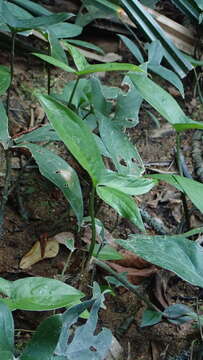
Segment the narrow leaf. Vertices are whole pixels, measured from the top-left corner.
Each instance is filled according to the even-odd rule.
[[[39,94],[37,97],[40,101],[47,115],[49,120],[61,139],[75,158],[76,158],[83,168],[88,172],[92,179],[95,185],[98,182],[101,172],[103,172],[105,168],[98,148],[94,139],[94,138],[86,124],[71,110],[62,104],[53,99],[51,96]]]
[[[17,5],[19,5],[23,8],[29,11],[34,15],[38,16],[47,15],[51,15],[52,13],[45,8],[40,5],[35,3],[35,2],[28,0],[13,0],[11,1]]]
[[[68,51],[73,59],[73,60],[78,71],[81,71],[85,69],[88,65],[88,63],[86,59],[83,54],[81,54],[79,50],[74,46],[73,46],[67,42],[65,46]]]
[[[80,35],[82,31],[82,27],[77,25],[63,22],[64,23],[60,23],[49,26],[47,30],[50,31],[52,31],[55,35],[56,38],[61,39],[72,37],[74,37]],[[70,14],[71,16],[74,14]]]
[[[54,31],[49,29],[48,32],[48,39],[50,44],[51,56],[59,61],[64,63],[68,65],[67,57],[66,56],[65,52],[58,39],[55,35]]]
[[[145,231],[144,225],[138,208],[135,201],[131,197],[124,193],[116,189],[109,187],[105,186],[97,186],[97,193],[101,199],[111,206],[112,207],[117,211],[119,215],[129,220],[138,227],[141,231]]]
[[[96,64],[87,66],[84,70],[76,72],[78,76],[85,75],[92,73],[98,72],[115,71],[126,71],[139,72],[143,72],[143,70],[138,66],[132,64],[124,63],[107,63],[103,64]]]
[[[152,326],[158,323],[162,320],[162,313],[154,310],[148,309],[146,309],[143,314],[142,318],[141,327]]]
[[[50,56],[42,54],[37,53],[33,53],[33,55],[34,55],[45,61],[54,66],[58,67],[67,72],[75,73],[75,70],[71,67],[67,65],[67,64],[56,59]]]
[[[82,194],[78,177],[74,169],[62,158],[44,147],[39,146],[35,144],[19,145],[20,146],[29,149],[38,165],[41,173],[44,176],[53,183],[60,188],[60,189],[64,194],[66,198],[69,202],[74,211],[78,221],[79,226],[81,224],[83,216],[83,201]]]
[[[38,128],[33,130],[28,133],[15,138],[14,141],[16,144],[28,142],[42,142],[57,141],[61,141],[59,137],[55,131],[51,126],[49,123]]]
[[[167,92],[149,78],[134,74],[130,74],[129,76],[142,97],[152,106],[176,128],[176,130],[182,130],[186,128],[203,128],[203,124],[199,122],[193,121],[185,115],[183,111],[173,97]],[[178,126],[182,124],[182,129]]]

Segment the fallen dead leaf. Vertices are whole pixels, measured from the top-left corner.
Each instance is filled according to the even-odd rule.
[[[107,263],[115,270],[119,273],[127,273],[127,275],[128,281],[135,285],[139,285],[143,280],[149,277],[153,274],[157,272],[159,270],[153,265],[152,265],[146,268],[141,269],[137,269],[132,267],[128,267],[122,266],[113,262],[108,261]]]
[[[41,253],[41,246],[39,241],[36,242],[31,249],[26,255],[24,255],[20,262],[19,267],[22,269],[26,269],[38,262],[44,259],[49,258],[51,258],[56,257],[59,251],[59,243],[55,240],[52,238],[46,242],[46,244],[44,250],[44,255],[42,258]]]

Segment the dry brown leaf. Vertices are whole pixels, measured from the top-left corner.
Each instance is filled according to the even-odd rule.
[[[123,259],[113,261],[116,263],[122,266],[135,268],[136,269],[142,269],[151,266],[151,264],[130,251],[122,249],[118,252],[123,256]]]
[[[149,277],[153,274],[157,272],[159,270],[153,265],[149,266],[148,268],[138,269],[130,267],[125,267],[115,263],[108,261],[107,263],[115,270],[119,273],[127,273],[127,277],[130,282],[135,285],[139,285],[144,279]]]
[[[69,239],[74,239],[74,234],[70,232],[63,232],[56,234],[53,238],[54,240],[60,244],[65,245],[66,245],[66,240]]]
[[[59,251],[59,243],[55,240],[52,237],[51,239],[47,241],[44,251],[44,255],[42,258],[41,253],[41,249],[40,242],[38,241],[34,244],[30,251],[25,255],[23,257],[20,262],[19,267],[22,269],[26,269],[38,262],[44,259],[49,258],[51,258],[56,257]]]

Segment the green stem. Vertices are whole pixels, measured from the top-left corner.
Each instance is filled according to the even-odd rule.
[[[88,262],[91,258],[92,257],[96,242],[96,231],[95,214],[95,186],[93,185],[91,194],[90,199],[89,214],[90,212],[91,223],[92,237],[90,247],[89,249]]]
[[[64,275],[69,265],[72,254],[72,252],[71,250],[68,256],[65,264],[62,271],[61,276],[62,280],[64,277]]]
[[[73,89],[68,102],[68,107],[70,107],[74,96],[76,91],[77,86],[79,82],[80,78],[78,77],[75,82]]]
[[[10,69],[10,74],[11,78],[10,85],[7,92],[6,110],[8,116],[10,102],[10,96],[12,83],[13,79],[14,71],[14,66],[15,50],[15,43],[16,33],[14,32],[12,32],[11,43],[11,52]]]
[[[5,150],[5,158],[6,168],[5,179],[4,188],[2,194],[2,199],[0,207],[0,238],[4,237],[3,236],[3,227],[4,217],[5,207],[8,199],[9,193],[10,184],[11,176],[11,165],[12,153],[10,149],[6,149],[8,150]],[[16,33],[12,31],[11,53],[10,68],[10,72],[11,78],[10,85],[7,92],[6,111],[8,116],[10,104],[10,97],[12,84],[13,80],[14,70],[15,47],[15,43]],[[8,128],[10,128],[10,124],[8,122]]]
[[[51,89],[51,69],[49,64],[47,63],[46,62],[47,77],[47,91],[48,95],[50,95]],[[50,57],[51,53],[50,46],[49,44],[48,54]]]
[[[153,310],[160,312],[160,310],[145,296],[140,293],[137,289],[138,288],[126,280],[123,276],[116,272],[108,265],[102,261],[98,260],[99,259],[94,258],[94,263],[112,275],[129,290],[137,296],[140,300],[145,302],[148,307]]]
[[[184,176],[183,171],[181,160],[181,142],[180,133],[178,132],[176,132],[176,158],[179,172],[180,176]],[[183,206],[185,217],[187,228],[190,228],[190,218],[187,203],[186,197],[184,193],[181,193],[181,195]]]

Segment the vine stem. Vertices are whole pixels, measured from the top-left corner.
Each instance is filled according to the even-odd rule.
[[[180,133],[178,132],[176,132],[176,156],[178,168],[180,176],[184,176],[183,171],[181,159],[181,151],[180,153],[181,142]],[[190,228],[190,220],[187,203],[186,197],[184,193],[181,193],[181,195],[183,206],[185,216],[187,227],[188,228]]]
[[[10,149],[9,148],[5,150],[5,160],[6,166],[5,179],[4,188],[2,194],[2,199],[0,207],[0,238],[4,237],[3,236],[3,228],[4,216],[5,208],[8,198],[10,185],[11,173],[11,165],[12,153]],[[7,116],[9,115],[10,100],[11,88],[13,80],[14,70],[15,47],[15,44],[16,32],[12,32],[11,56],[10,65],[10,74],[11,78],[10,85],[8,89],[7,94],[6,108]],[[8,121],[8,128],[10,128],[10,125]]]
[[[68,106],[69,108],[71,104],[76,91],[76,89],[78,85],[80,78],[78,77],[75,82],[73,89],[68,102]]]
[[[90,246],[89,251],[88,259],[87,261],[88,263],[91,258],[92,257],[96,242],[96,231],[95,214],[95,186],[93,185],[91,194],[90,198],[89,215],[90,213],[91,223],[92,237]]]

